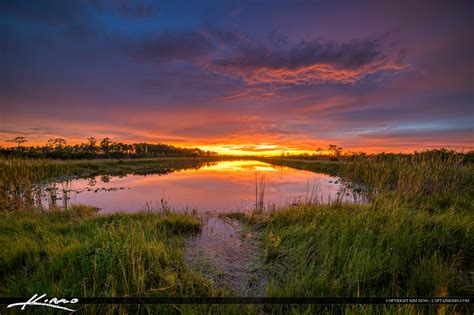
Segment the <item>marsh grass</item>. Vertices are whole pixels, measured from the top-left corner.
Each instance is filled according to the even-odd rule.
[[[259,232],[264,244],[267,268],[272,279],[266,294],[272,296],[383,296],[470,296],[474,291],[473,263],[474,243],[473,233],[474,215],[455,208],[433,214],[425,209],[414,209],[388,199],[368,205],[354,205],[339,203],[328,205],[296,205],[267,214],[248,216],[242,219]],[[392,307],[361,306],[355,309],[340,307],[329,310],[323,307],[305,307],[275,306],[272,311],[278,313],[309,310],[320,312],[345,312],[349,309],[351,313],[392,313]],[[437,307],[402,306],[406,313],[431,313]],[[463,308],[450,306],[446,310],[455,311]]]
[[[264,173],[261,173],[255,172],[255,212],[259,213],[265,210],[265,191],[268,181],[268,175]]]
[[[54,178],[68,174],[69,168],[67,164],[60,163],[44,160],[8,159],[0,159],[0,207],[3,209],[24,209],[40,205],[42,190],[49,185]]]
[[[464,156],[459,154],[446,152],[443,154],[438,154],[427,152],[413,155],[378,155],[358,159],[344,164],[343,175],[351,180],[365,184],[373,194],[392,192],[405,195],[413,198],[424,195],[449,194],[473,194],[474,170],[473,164],[465,161]]]
[[[264,244],[265,266],[271,280],[266,294],[272,296],[472,296],[474,292],[473,165],[458,154],[443,153],[410,155],[381,155],[344,162],[320,162],[274,159],[274,164],[321,172],[325,168],[365,186],[371,196],[371,202],[363,205],[348,204],[339,200],[329,205],[319,204],[309,187],[305,202],[272,211],[255,211],[250,214],[232,214],[258,232]],[[199,231],[201,222],[195,216],[163,211],[150,211],[134,214],[97,215],[94,209],[86,206],[71,206],[68,211],[58,209],[48,212],[36,211],[26,207],[35,195],[33,184],[69,172],[100,172],[114,168],[122,173],[132,168],[141,173],[139,165],[109,161],[105,164],[82,161],[80,167],[74,164],[18,160],[14,162],[1,160],[2,178],[2,209],[10,209],[15,202],[21,211],[0,211],[0,296],[27,296],[41,291],[53,295],[104,296],[213,296],[229,293],[218,290],[198,272],[187,269],[183,261],[183,243],[186,236]],[[139,313],[143,312],[166,313],[278,313],[282,314],[345,313],[364,314],[467,313],[468,308],[457,306],[372,306],[368,305],[334,306],[303,306],[275,305],[258,307],[250,306],[109,306],[84,308],[85,313]],[[263,203],[266,180],[256,179],[256,208]],[[183,162],[163,161],[159,169],[165,169]],[[153,161],[141,165],[146,172],[154,169]]]
[[[341,201],[326,205],[311,203],[295,204],[269,213],[255,214],[240,218],[251,227],[259,231],[265,245],[266,265],[272,278],[267,293],[272,296],[471,296],[474,292],[474,255],[473,166],[457,154],[421,154],[412,156],[377,156],[353,160],[341,165],[339,174],[365,185],[371,194],[371,202],[364,205],[348,204]],[[468,306],[378,306],[359,305],[326,307],[312,306],[274,306],[271,311],[278,313],[340,313],[375,314],[396,313],[406,314],[419,313],[464,313],[468,311]],[[285,163],[278,159],[278,166]]]
[[[0,253],[0,296],[31,296],[36,293],[46,293],[50,296],[75,296],[79,297],[108,296],[218,296],[225,293],[214,288],[211,282],[207,280],[199,273],[186,268],[183,259],[184,238],[188,235],[199,232],[202,223],[198,218],[188,215],[172,213],[156,213],[144,212],[132,214],[97,215],[96,209],[82,205],[74,205],[67,211],[53,211],[45,213],[33,210],[17,212],[4,211],[0,213],[0,242],[2,246]],[[153,305],[137,307],[124,305],[110,306],[84,306],[81,311],[88,314],[105,313],[134,313],[142,311],[157,313],[196,313],[207,312],[220,307],[212,306],[167,306]],[[43,308],[42,312],[49,311]]]

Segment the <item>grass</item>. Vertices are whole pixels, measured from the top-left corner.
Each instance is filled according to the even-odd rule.
[[[77,205],[68,210],[45,213],[32,210],[18,212],[0,211],[0,242],[2,246],[0,253],[0,296],[31,296],[36,293],[48,293],[48,296],[75,296],[80,297],[103,296],[218,296],[225,293],[214,289],[213,285],[199,273],[187,268],[183,260],[184,237],[200,230],[201,221],[191,215],[171,213],[153,213],[143,212],[132,214],[97,215],[94,209],[83,205]],[[81,312],[92,314],[99,313],[127,313],[140,311],[158,313],[198,313],[219,310],[219,306],[164,306],[157,305],[141,306],[140,310],[133,306],[91,306],[82,307]]]
[[[384,200],[370,205],[349,205],[345,204],[323,205],[305,205],[295,206],[273,212],[269,215],[259,215],[247,218],[250,225],[259,231],[265,245],[266,265],[272,276],[272,284],[267,293],[271,296],[445,296],[470,295],[474,292],[472,266],[474,247],[473,230],[474,215],[456,209],[434,214],[425,210],[413,209],[394,202]]]
[[[255,176],[255,211],[259,211],[260,212],[264,210],[264,203],[265,189],[268,182],[268,176],[265,174],[258,174],[256,171]]]
[[[473,165],[453,156],[447,157],[422,155],[414,158],[401,156],[385,160],[378,157],[371,157],[338,164],[338,173],[369,188],[372,202],[366,205],[354,205],[337,202],[331,205],[304,204],[292,206],[269,213],[259,213],[239,218],[258,231],[265,245],[266,267],[273,279],[267,293],[273,296],[472,296],[474,292],[474,256]],[[359,306],[351,307],[303,307],[277,306],[272,311],[284,313],[288,312],[369,313],[400,313],[467,312],[467,307],[453,306]],[[297,167],[319,172],[322,162],[310,161]],[[268,159],[269,163],[291,166],[298,162],[294,160]]]
[[[371,202],[365,205],[354,205],[338,202],[328,205],[308,203],[291,206],[271,212],[257,211],[250,215],[234,213],[234,217],[247,223],[245,228],[257,231],[264,245],[265,267],[271,280],[266,294],[274,296],[472,296],[474,292],[474,204],[474,168],[472,163],[456,154],[446,154],[372,156],[343,161],[319,161],[276,158],[263,158],[264,162],[341,176],[367,187]],[[183,262],[183,241],[186,236],[199,231],[201,222],[193,216],[166,212],[129,214],[97,215],[89,206],[74,206],[67,211],[42,212],[33,210],[13,211],[0,211],[0,243],[5,244],[0,253],[0,296],[26,296],[41,291],[53,295],[104,296],[201,296],[213,296],[230,293],[218,290],[198,272],[188,269]],[[172,169],[204,162],[196,159],[152,159],[131,161],[75,161],[71,162],[31,161],[1,161],[3,204],[8,206],[26,191],[33,191],[34,184],[65,172],[69,174],[95,174],[103,172],[143,172]],[[154,306],[150,309],[134,309],[126,306],[108,307],[101,309],[89,308],[85,311],[119,313],[150,311],[164,313],[224,312],[231,313],[353,313],[357,314],[468,313],[468,308],[454,305],[430,306],[401,305],[389,306],[355,305],[347,306],[303,306],[276,305],[259,307],[224,306],[178,307]],[[265,193],[265,181],[256,179],[256,205]]]
[[[59,176],[66,175],[71,171],[68,165],[45,160],[6,159],[0,159],[0,205],[1,209],[12,209],[27,208],[31,207],[35,204],[35,200],[41,199],[41,187],[47,181]]]
[[[450,195],[474,197],[474,168],[473,163],[465,162],[463,156],[454,154],[446,155],[418,154],[420,155],[404,156],[402,155],[384,158],[380,156],[376,156],[368,157],[345,163],[342,174],[350,180],[363,183],[375,194],[387,192],[391,192],[412,198],[415,198],[423,195],[428,196]]]

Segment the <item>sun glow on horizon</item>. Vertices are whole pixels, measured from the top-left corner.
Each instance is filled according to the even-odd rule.
[[[276,156],[284,154],[302,154],[306,153],[310,154],[316,152],[313,150],[306,150],[293,147],[282,146],[265,143],[266,144],[240,144],[202,145],[189,146],[191,145],[182,146],[189,148],[197,147],[202,150],[208,151],[212,151],[216,152],[221,155],[229,155],[244,156],[248,155],[255,156]]]
[[[220,161],[219,163],[202,167],[202,170],[212,170],[230,172],[237,172],[245,170],[250,170],[270,172],[278,170],[275,166],[263,162],[257,161],[241,160],[233,161]]]
[[[186,142],[160,141],[152,141],[141,139],[123,139],[120,137],[109,137],[112,142],[130,144],[146,143],[151,144],[165,144],[174,146],[180,148],[197,148],[204,151],[210,151],[215,152],[219,155],[238,156],[264,156],[301,155],[300,154],[330,156],[335,154],[328,147],[328,142],[314,142],[313,148],[308,148],[308,142],[301,145],[293,142],[286,144],[275,144],[268,142],[263,142],[255,143],[239,141],[239,143],[213,143],[211,138],[208,143],[200,141],[192,144]],[[387,153],[412,153],[416,151],[420,152],[426,150],[439,149],[443,148],[460,152],[466,152],[474,149],[474,146],[441,146],[433,144],[418,144],[407,147],[395,143],[389,146],[382,146],[372,143],[367,143],[362,146],[346,146],[342,143],[343,150],[340,152],[342,156],[358,153],[375,154],[384,152]],[[26,136],[27,142],[19,144],[22,147],[39,147],[48,145],[47,138],[39,137],[32,137]],[[7,148],[13,148],[19,145],[11,142],[13,135],[8,135],[4,136],[0,135],[0,147]],[[56,136],[51,136],[53,139],[57,137],[65,139],[67,145],[77,145],[86,143],[86,140],[79,138],[71,138],[58,135]],[[107,136],[102,136],[96,137],[98,143]],[[334,144],[339,144],[335,141]]]

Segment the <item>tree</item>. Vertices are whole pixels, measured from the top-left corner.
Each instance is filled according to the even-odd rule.
[[[61,138],[50,138],[47,142],[48,146],[55,148],[61,149],[67,145],[67,141],[65,139]]]
[[[330,143],[328,150],[328,151],[332,152],[334,156],[339,157],[341,156],[343,149],[342,147],[338,147],[337,145],[331,144]]]
[[[109,154],[110,146],[111,142],[110,138],[106,137],[100,142],[100,146],[104,154],[104,155],[108,156]]]
[[[91,147],[95,147],[97,143],[97,141],[95,137],[89,137],[88,139],[87,137],[88,146]]]
[[[97,152],[97,141],[95,137],[90,137],[88,138],[87,139],[87,143],[85,146],[85,150],[87,154],[91,157],[95,156]]]
[[[17,146],[20,147],[21,145],[22,144],[28,141],[25,137],[20,136],[9,140],[6,140],[6,142],[17,143]]]
[[[70,145],[64,138],[52,138],[47,141],[47,145],[32,147],[20,147],[22,143],[28,142],[24,137],[18,137],[6,141],[17,143],[18,147],[4,148],[0,147],[0,156],[19,156],[33,158],[49,158],[70,159],[93,158],[101,157],[106,158],[141,157],[184,157],[213,156],[218,153],[208,151],[204,151],[198,148],[181,148],[170,145],[160,143],[156,144],[140,143],[129,144],[111,141],[110,138],[105,138],[99,142],[93,137],[88,138],[86,142],[80,144]]]

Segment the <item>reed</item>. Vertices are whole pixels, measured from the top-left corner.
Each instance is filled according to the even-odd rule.
[[[271,278],[267,294],[271,296],[382,296],[440,296],[442,291],[446,296],[470,296],[474,292],[472,266],[474,247],[474,214],[453,206],[443,212],[433,213],[427,209],[413,208],[408,204],[402,204],[398,201],[380,195],[374,203],[365,205],[334,203],[330,205],[312,204],[299,204],[265,214],[254,214],[245,218],[250,226],[259,232],[264,243],[266,259],[266,267]],[[335,307],[328,309],[324,307],[274,306],[272,312],[277,313],[300,312],[337,313],[349,311],[347,307]],[[358,306],[352,313],[393,313],[394,307]],[[402,307],[408,313],[435,313],[437,307],[412,306]],[[450,306],[445,310],[450,312],[466,310],[462,307]]]
[[[373,194],[378,194],[388,192],[407,195],[411,197],[415,197],[423,195],[446,194],[461,194],[473,192],[474,174],[474,165],[470,162],[466,162],[462,154],[447,151],[442,154],[436,154],[429,151],[422,154],[406,155],[378,155],[360,158],[344,164],[343,175],[351,180],[365,184]]]
[[[235,215],[259,234],[264,245],[265,267],[270,278],[267,295],[274,296],[471,296],[474,291],[473,264],[474,259],[473,164],[465,155],[444,151],[409,155],[381,155],[353,158],[347,161],[328,164],[342,176],[362,185],[371,196],[370,203],[359,205],[345,203],[339,199],[328,205],[321,204],[316,187],[308,184],[305,201],[273,211],[264,211],[264,199],[268,178],[262,173],[255,176],[255,211],[248,215]],[[94,209],[86,206],[73,206],[67,211],[38,212],[25,207],[35,200],[35,184],[78,170],[71,163],[19,160],[0,160],[2,187],[2,209],[11,209],[13,204],[24,211],[0,211],[0,242],[5,245],[0,253],[0,294],[4,296],[23,296],[42,291],[52,295],[105,296],[133,295],[148,296],[210,296],[230,293],[216,290],[208,280],[185,266],[182,257],[184,237],[199,230],[200,222],[195,216],[173,213],[163,201],[159,212],[151,211],[133,214],[96,215]],[[244,311],[267,313],[352,313],[359,314],[466,313],[468,309],[457,306],[305,306],[274,305],[261,307],[248,306]],[[133,312],[186,313],[215,312],[242,313],[242,307],[203,306],[198,308],[182,306],[175,308],[156,306],[137,309],[124,306],[110,308],[88,308],[86,312],[128,313]],[[275,163],[316,171],[321,169],[322,162],[302,162],[278,159]],[[121,163],[111,161],[99,166],[100,162],[80,162],[85,169],[92,170],[88,163],[101,169],[111,166],[121,168]],[[164,165],[178,165],[179,161],[163,161]],[[143,162],[144,167],[152,167],[153,162]]]
[[[0,295],[5,297],[10,296],[31,296],[36,293],[46,293],[50,296],[74,296],[78,297],[111,296],[215,296],[224,293],[214,289],[211,282],[203,278],[201,274],[187,268],[183,259],[184,237],[200,230],[201,221],[194,216],[167,212],[144,212],[129,214],[97,215],[95,209],[82,205],[72,205],[69,211],[51,211],[46,213],[33,210],[17,212],[6,211],[0,212],[0,242],[2,246],[0,253]],[[108,313],[112,314],[145,312],[162,313],[193,313],[210,312],[215,306],[171,306],[161,305],[135,307],[130,305],[114,306],[90,306],[81,307],[81,313],[89,314]],[[39,310],[48,313],[48,308]]]
[[[37,160],[17,159],[0,159],[0,205],[1,209],[26,209],[40,205],[42,191],[48,184],[51,180],[63,175],[67,175],[70,169],[68,164],[60,163],[47,160]]]
[[[473,164],[465,155],[447,151],[439,151],[410,155],[380,155],[357,158],[340,164],[340,175],[363,185],[370,195],[370,202],[362,205],[348,204],[340,201],[327,205],[310,202],[294,204],[270,213],[253,214],[242,218],[252,228],[258,230],[265,245],[266,265],[272,278],[267,293],[272,296],[469,296],[474,292],[473,263],[474,259]],[[464,313],[468,311],[467,307],[457,306],[370,306],[358,305],[354,306],[272,306],[271,311],[275,313],[329,313],[384,314],[399,313],[403,314]],[[316,163],[311,161],[298,168],[318,170]],[[275,164],[286,164],[280,158]]]
[[[264,202],[265,192],[266,186],[268,182],[268,177],[265,173],[261,173],[255,172],[255,212],[260,212],[264,211],[265,206]]]

